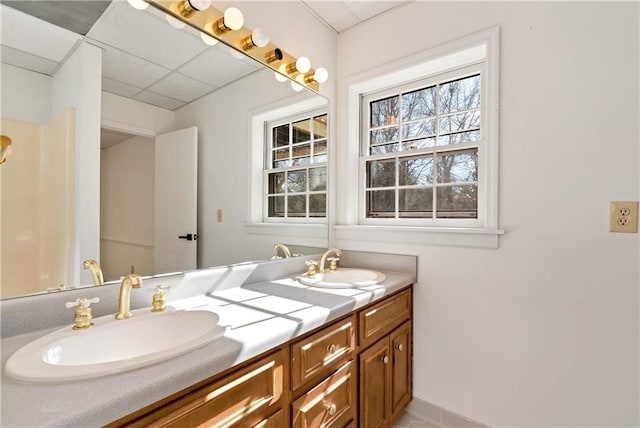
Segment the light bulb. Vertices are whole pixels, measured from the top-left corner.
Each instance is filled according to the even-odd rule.
[[[251,37],[253,44],[257,47],[266,47],[269,42],[269,37],[265,30],[262,30],[264,29],[257,27],[259,28],[255,28],[252,32]]]
[[[288,78],[280,73],[274,71],[274,73],[275,79],[279,82],[284,82],[288,80]]]
[[[232,30],[238,30],[243,27],[244,22],[244,18],[242,12],[238,9],[234,7],[230,7],[225,10],[223,20],[224,26]]]
[[[173,27],[177,29],[181,29],[185,27],[186,25],[184,22],[177,19],[172,16],[167,14],[166,17],[168,23]]]
[[[203,42],[208,45],[211,46],[216,45],[218,42],[218,40],[214,38],[203,32],[200,32],[200,36]]]
[[[328,72],[325,68],[321,67],[320,67],[314,72],[313,79],[319,83],[325,83],[328,79]]]
[[[303,90],[304,88],[303,86],[293,81],[292,80],[291,85],[292,89],[297,92],[299,92]]]
[[[128,3],[134,8],[138,10],[142,10],[146,9],[149,5],[150,4],[143,0],[127,0]]]
[[[202,11],[208,9],[211,5],[211,0],[188,0],[192,8],[193,8],[198,11]]]
[[[296,66],[297,71],[301,72],[299,73],[304,73],[308,72],[311,68],[311,64],[310,60],[306,57],[302,57],[298,58],[295,64]]]

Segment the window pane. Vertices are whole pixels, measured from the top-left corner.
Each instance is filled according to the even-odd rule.
[[[307,175],[305,170],[297,170],[288,172],[287,176],[288,184],[288,192],[293,193],[298,193],[307,191],[306,184],[306,179]]]
[[[477,185],[473,184],[469,185],[437,187],[437,211],[436,216],[439,218],[477,218]]]
[[[285,160],[283,161],[276,161],[273,163],[273,167],[276,168],[285,168],[291,166],[291,161],[289,160]]]
[[[402,130],[403,139],[433,136],[435,135],[435,119],[430,119],[422,121],[415,122],[403,125]]]
[[[326,166],[321,168],[313,168],[309,169],[309,191],[322,191],[326,190],[327,177]]]
[[[372,146],[370,149],[370,154],[390,153],[399,151],[400,146],[398,142],[394,143]]]
[[[268,212],[269,217],[284,217],[284,196],[268,196]]]
[[[325,154],[326,154],[327,150],[327,144],[326,140],[322,140],[314,143],[313,148],[314,155]],[[314,156],[314,161],[316,161],[316,159]]]
[[[285,175],[284,171],[279,173],[271,173],[268,177],[269,187],[268,194],[282,193],[286,192],[285,191]]]
[[[370,132],[370,143],[371,145],[375,144],[391,142],[399,140],[399,128],[396,126],[393,127],[385,128],[384,129],[376,130]]]
[[[413,157],[411,158],[404,158],[399,160],[399,185],[423,185],[432,184],[433,180],[433,157]]]
[[[480,110],[474,110],[458,114],[444,116],[440,118],[440,133],[443,134],[460,131],[476,129],[480,128]]]
[[[440,105],[439,107],[440,113],[446,113],[459,111],[478,108],[480,107],[480,75],[476,75],[442,84],[440,87]]]
[[[432,218],[433,212],[433,187],[426,187],[428,188],[410,189],[403,189],[399,190],[399,198],[398,202],[399,206],[399,217],[410,218]]]
[[[455,133],[438,137],[438,146],[463,143],[470,142],[476,142],[480,140],[480,131],[478,130],[476,131],[472,131]]]
[[[280,147],[285,146],[289,144],[289,125],[287,124],[273,128],[273,147]]]
[[[311,118],[292,123],[293,131],[293,136],[292,143],[294,144],[309,141],[311,138],[310,130],[311,122]]]
[[[367,162],[367,175],[368,187],[372,188],[379,187],[395,186],[395,162],[394,158],[389,160],[373,161]]]
[[[435,115],[435,87],[426,88],[403,94],[402,97],[402,120],[407,121],[429,117]]]
[[[444,155],[437,155],[437,163],[438,183],[474,182],[478,180],[477,170],[478,160],[477,149],[473,149],[465,151],[454,152]]]
[[[399,109],[399,95],[376,101],[370,102],[370,127],[379,127],[398,123]]]
[[[304,145],[293,146],[292,149],[293,165],[304,165],[310,163],[311,144],[302,144]]]
[[[327,114],[315,117],[314,120],[314,139],[327,138]]]
[[[380,191],[367,191],[367,217],[395,217],[395,190],[382,190]]]
[[[424,139],[419,139],[406,141],[402,142],[401,146],[403,151],[411,150],[415,150],[425,148],[432,147],[436,145],[436,138],[426,138]]]
[[[309,217],[326,217],[326,194],[315,194],[309,195]]]
[[[319,155],[315,155],[313,158],[313,163],[320,163],[327,162],[327,154],[321,154]]]
[[[288,217],[306,217],[306,195],[292,195],[287,198],[288,207],[287,205],[287,213]]]

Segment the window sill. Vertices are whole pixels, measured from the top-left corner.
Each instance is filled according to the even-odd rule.
[[[493,229],[434,228],[397,226],[381,226],[355,225],[341,226],[334,226],[337,248],[345,248],[360,250],[371,248],[371,242],[376,242],[389,247],[387,251],[392,251],[402,253],[407,251],[407,247],[438,246],[471,248],[498,249],[499,236],[504,234],[505,230]]]
[[[302,224],[280,223],[245,223],[245,230],[248,234],[255,235],[268,235],[277,237],[277,241],[286,241],[287,244],[294,245],[312,246],[319,247],[328,247],[328,233],[326,224]]]

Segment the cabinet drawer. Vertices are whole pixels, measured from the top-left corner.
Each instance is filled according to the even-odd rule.
[[[411,292],[408,290],[394,297],[381,302],[369,308],[359,312],[359,344],[362,346],[372,343],[385,335],[411,317]]]
[[[136,421],[136,426],[191,427],[205,426],[210,427],[225,427],[239,423],[244,426],[253,426],[263,421],[264,417],[275,408],[281,405],[281,400],[283,393],[284,361],[283,352],[280,351],[232,374],[220,380],[195,391],[166,406],[143,420]],[[268,424],[264,427],[273,426]]]
[[[355,315],[345,320],[322,330],[315,334],[292,345],[291,357],[292,361],[291,376],[293,389],[297,388],[315,376],[333,371],[340,364],[348,360],[355,348]]]
[[[342,366],[339,370],[298,399],[292,405],[293,428],[314,428],[318,427],[327,428],[341,428],[354,418],[356,409],[355,405],[356,391],[355,364],[351,361]]]

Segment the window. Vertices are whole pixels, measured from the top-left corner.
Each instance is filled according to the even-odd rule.
[[[348,123],[338,131],[346,138],[337,148],[341,167],[336,173],[338,183],[336,197],[342,206],[336,213],[335,240],[340,245],[366,251],[371,242],[384,243],[390,251],[403,252],[420,245],[497,248],[499,235],[504,233],[498,226],[498,118],[499,96],[499,27],[494,27],[406,57],[386,61],[379,66],[345,78],[343,86]]]
[[[478,151],[482,143],[482,131],[481,72],[476,66],[466,68],[363,97],[363,110],[366,121],[363,139],[361,160],[364,164],[365,219],[478,219]]]
[[[267,123],[266,167],[264,171],[264,181],[266,185],[265,205],[266,221],[279,222],[285,221],[304,222],[325,222],[327,213],[327,114],[323,110]]]

